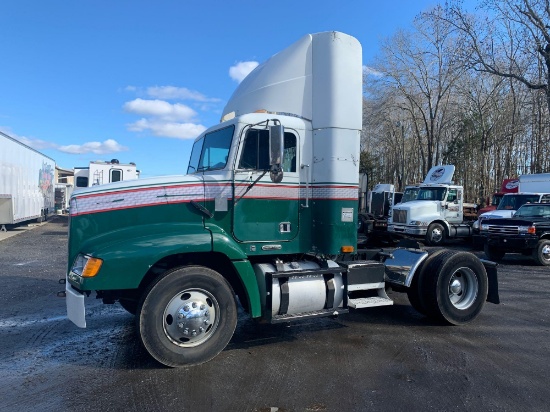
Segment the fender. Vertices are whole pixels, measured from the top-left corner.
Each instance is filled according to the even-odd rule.
[[[212,252],[212,234],[201,224],[191,223],[172,223],[167,224],[140,225],[100,235],[89,239],[82,246],[78,252],[93,256],[103,260],[103,264],[97,276],[90,278],[82,278],[80,284],[76,286],[81,290],[109,290],[137,288],[150,267],[161,259],[167,256],[182,253]]]
[[[207,229],[211,231],[212,237],[212,251],[224,254],[230,259],[238,274],[245,289],[249,304],[250,310],[251,317],[257,317],[261,316],[261,302],[257,279],[253,268],[242,248],[227,232],[218,226],[213,224],[207,224]]]

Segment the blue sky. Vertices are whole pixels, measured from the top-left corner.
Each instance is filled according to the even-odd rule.
[[[218,123],[224,106],[241,78],[253,67],[308,33],[336,30],[356,36],[363,45],[363,63],[367,65],[377,55],[380,39],[393,35],[399,28],[408,28],[417,14],[436,4],[435,0],[340,0],[219,1],[215,0],[107,0],[17,0],[0,3],[0,130],[53,158],[60,167],[86,166],[91,160],[119,159],[121,163],[135,162],[144,177],[185,173],[194,137],[206,128]]]

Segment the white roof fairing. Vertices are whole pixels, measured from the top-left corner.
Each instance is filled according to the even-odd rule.
[[[354,37],[338,32],[324,32],[313,34],[308,34],[290,46],[276,54],[253,70],[236,89],[223,111],[222,117],[232,112],[237,116],[261,110],[279,113],[289,113],[312,121],[312,127],[316,129],[333,127],[360,130],[362,126],[362,55],[360,43]]]

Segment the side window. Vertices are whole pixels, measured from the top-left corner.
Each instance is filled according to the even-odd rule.
[[[268,130],[260,129],[250,129],[246,135],[239,165],[239,169],[249,169],[264,170],[269,169],[270,165],[269,152],[269,134]],[[296,136],[292,133],[285,131],[284,140],[283,172],[296,172],[297,154]]]
[[[76,187],[88,187],[88,177],[78,176],[76,179]]]
[[[455,189],[449,189],[447,196],[447,201],[450,202],[454,202],[456,199],[457,201],[457,190]]]
[[[550,203],[550,194],[547,194],[543,195],[541,199],[541,203]]]
[[[285,132],[284,139],[284,145],[283,168],[283,172],[296,172],[297,152],[296,137],[293,133]]]
[[[110,174],[110,182],[115,182],[122,181],[122,170],[120,169],[111,169]]]

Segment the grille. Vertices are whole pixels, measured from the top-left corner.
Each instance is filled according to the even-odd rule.
[[[518,234],[519,232],[519,227],[517,226],[507,226],[489,225],[488,230],[489,233],[498,234]]]
[[[393,222],[396,223],[401,223],[406,224],[407,222],[407,217],[406,210],[393,210]]]

